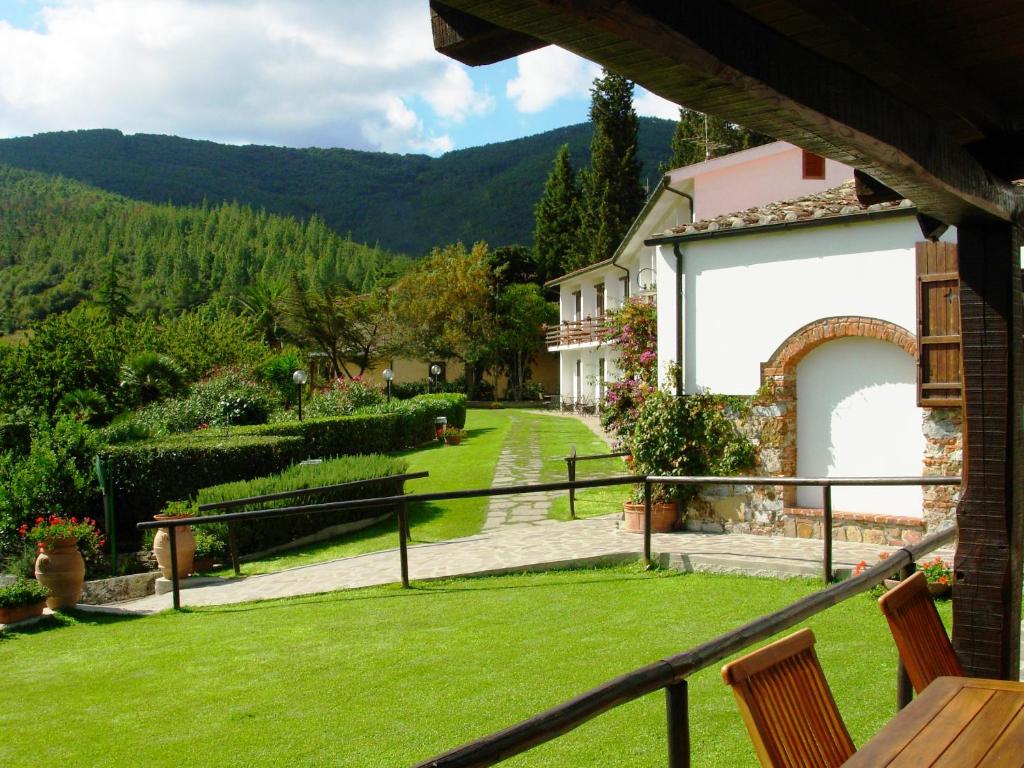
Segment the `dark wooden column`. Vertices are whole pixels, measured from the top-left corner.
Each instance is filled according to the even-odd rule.
[[[1022,511],[1022,451],[1021,410],[1024,400],[1021,351],[1023,330],[1020,282],[1021,230],[1004,222],[980,221],[958,225],[958,234],[966,436],[964,473],[965,490],[957,512],[959,535],[955,569],[963,580],[953,592],[954,644],[969,676],[1018,679],[1020,658]]]

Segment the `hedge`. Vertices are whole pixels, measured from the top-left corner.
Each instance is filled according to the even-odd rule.
[[[434,394],[369,408],[355,415],[232,428],[215,428],[146,441],[106,446],[100,455],[110,463],[119,533],[136,541],[135,523],[153,518],[168,502],[192,499],[201,488],[273,474],[307,458],[330,458],[343,455],[393,452],[433,440],[435,418],[445,416],[450,424],[463,428],[466,416],[466,396],[458,394]]]
[[[176,512],[189,511],[198,516],[207,516],[250,509],[266,509],[303,504],[315,504],[346,500],[396,495],[402,492],[402,480],[390,479],[407,471],[405,460],[377,455],[339,457],[317,465],[296,465],[274,475],[200,489],[194,502],[184,508],[180,503],[172,503],[167,510]],[[243,521],[235,524],[235,534],[240,553],[244,555],[284,544],[331,526],[378,516],[384,511],[378,508],[366,508]],[[223,510],[219,509],[199,511],[198,505],[210,503],[373,479],[379,480],[362,486],[342,488],[312,496],[293,497]],[[226,551],[227,540],[227,524],[214,523],[201,528],[213,535]]]

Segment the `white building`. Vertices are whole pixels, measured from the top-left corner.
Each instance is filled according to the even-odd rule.
[[[653,298],[658,285],[655,278],[655,252],[644,244],[645,238],[701,218],[708,218],[750,206],[824,190],[852,177],[851,168],[812,154],[784,142],[777,142],[670,171],[648,200],[612,258],[552,280],[546,285],[559,288],[560,327],[549,329],[548,350],[559,354],[560,395],[563,405],[579,405],[589,410],[603,401],[604,383],[618,377],[615,349],[601,341],[605,313],[621,306],[626,297],[647,295]]]
[[[955,246],[925,244],[911,203],[864,206],[857,201],[852,181],[838,186],[830,173],[815,182],[826,187],[781,203],[763,200],[737,213],[700,214],[703,177],[721,203],[728,170],[739,199],[751,200],[751,187],[763,190],[765,177],[777,176],[779,189],[790,188],[784,160],[800,167],[801,150],[778,143],[671,173],[649,202],[612,261],[554,280],[562,289],[563,319],[601,282],[622,266],[655,296],[658,309],[658,359],[661,380],[672,363],[680,362],[682,390],[760,397],[744,427],[759,444],[759,475],[868,476],[960,474],[959,348],[957,283],[942,276],[955,270]],[[914,540],[925,526],[950,516],[956,496],[953,489],[833,488],[832,499],[841,538],[877,541]],[[749,489],[737,496],[707,494],[688,518],[688,526],[714,530],[785,531],[791,535],[820,535],[821,489]],[[595,340],[559,344],[563,395],[600,397],[600,384],[589,386],[602,363],[609,379],[614,371],[614,350]],[[704,175],[700,168],[731,159],[733,164]],[[929,344],[924,371],[918,365],[918,349]],[[918,331],[927,322],[947,323],[943,330]],[[699,220],[688,221],[690,198]],[[744,169],[748,167],[756,182],[747,185]],[[919,319],[919,305],[934,309]]]

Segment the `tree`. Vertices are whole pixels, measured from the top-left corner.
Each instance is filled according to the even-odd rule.
[[[716,117],[681,107],[679,119],[671,143],[671,157],[662,168],[663,172],[774,141],[771,137],[751,131],[743,127]]]
[[[495,343],[500,362],[507,375],[510,399],[521,400],[523,386],[529,378],[529,363],[535,353],[543,349],[545,345],[543,324],[557,322],[557,311],[554,305],[546,301],[539,286],[528,283],[517,283],[507,286],[499,295],[497,301],[498,333]]]
[[[557,153],[552,170],[546,181],[542,195],[535,207],[534,248],[534,260],[537,267],[538,279],[542,283],[564,273],[567,264],[574,259],[570,256],[579,246],[580,212],[580,194],[575,174],[571,164],[568,144],[564,144]]]
[[[638,118],[632,103],[633,83],[621,76],[604,70],[602,77],[595,79],[589,116],[595,126],[591,148],[591,168],[581,176],[582,204],[579,242],[584,250],[567,267],[576,268],[610,257],[643,205],[644,191],[640,181],[641,165],[636,155],[638,139]]]
[[[473,397],[479,372],[494,361],[495,323],[492,288],[494,281],[486,243],[478,242],[469,252],[461,242],[442,248],[435,248],[429,256],[404,275],[395,285],[392,292],[392,303],[400,348],[411,357],[422,360],[455,358],[465,363],[467,395]]]
[[[117,254],[113,251],[109,256],[107,270],[96,297],[97,303],[106,310],[108,319],[111,323],[115,323],[127,315],[131,301],[124,287]]]
[[[285,326],[294,336],[315,346],[327,353],[332,376],[353,378],[366,370],[387,339],[386,329],[388,317],[383,293],[357,295],[334,283],[319,289],[306,288],[297,274],[293,273],[289,290],[281,305]],[[348,363],[360,366],[358,372],[353,374]]]
[[[258,279],[257,281],[249,285],[236,300],[242,309],[242,313],[249,316],[260,330],[267,345],[277,349],[281,349],[284,330],[281,321],[281,302],[286,291],[282,282]]]

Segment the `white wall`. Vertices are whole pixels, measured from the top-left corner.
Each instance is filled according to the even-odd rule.
[[[684,348],[685,388],[689,393],[703,387],[722,394],[753,394],[760,385],[759,364],[769,358],[780,344],[803,325],[823,317],[853,315],[881,318],[913,332],[916,326],[914,243],[922,238],[914,216],[710,238],[681,244],[684,257]],[[657,247],[671,254],[671,245]]]
[[[922,410],[916,406],[916,367],[913,358],[894,344],[869,338],[843,338],[821,344],[800,361],[797,370],[797,475],[806,476],[920,476],[925,442],[922,430]],[[885,488],[837,487],[832,490],[833,510],[921,517],[922,488],[912,486]],[[822,504],[821,488],[797,488],[797,506],[820,508]]]

